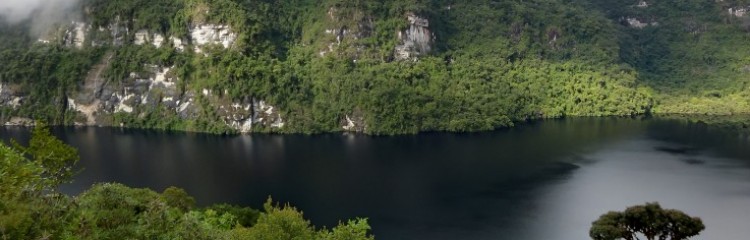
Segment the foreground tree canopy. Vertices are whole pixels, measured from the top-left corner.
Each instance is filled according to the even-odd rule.
[[[590,231],[590,237],[595,240],[613,240],[618,239],[633,240],[637,239],[641,235],[646,237],[646,239],[653,240],[657,239],[662,240],[684,240],[698,235],[705,227],[700,218],[695,217],[691,217],[681,211],[672,209],[662,209],[658,203],[648,203],[646,204],[627,208],[624,212],[617,212],[613,211],[603,215],[597,220],[593,222]]]
[[[97,184],[74,198],[55,191],[59,184],[71,181],[74,174],[73,166],[78,160],[77,150],[54,137],[45,126],[36,126],[27,147],[14,142],[13,147],[0,143],[0,239],[195,239],[277,239],[366,240],[375,238],[369,233],[370,227],[366,219],[350,220],[331,229],[317,228],[303,218],[303,214],[294,207],[276,204],[269,198],[262,211],[244,207],[222,204],[201,208],[195,208],[195,200],[182,189],[170,187],[159,193],[149,189],[132,188],[116,183]]]

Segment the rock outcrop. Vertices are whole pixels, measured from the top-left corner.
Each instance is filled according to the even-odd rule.
[[[229,49],[237,40],[238,34],[226,25],[212,24],[208,23],[196,25],[188,30],[188,34],[189,38],[185,39],[177,36],[167,36],[144,29],[133,32],[128,27],[130,20],[122,20],[118,15],[106,26],[97,26],[95,31],[92,31],[92,27],[89,23],[73,21],[70,25],[63,27],[64,33],[60,38],[53,36],[47,36],[39,39],[38,43],[48,44],[62,41],[63,45],[68,47],[81,48],[86,47],[87,41],[87,37],[91,36],[90,46],[102,46],[106,45],[121,46],[128,43],[128,39],[132,39],[132,44],[139,45],[151,44],[158,48],[162,47],[167,41],[171,42],[173,47],[179,51],[184,51],[191,43],[194,51],[200,53],[204,52],[203,47],[213,45],[221,46],[225,49]]]
[[[171,75],[169,67],[147,66],[147,73],[131,73],[128,78],[124,79],[120,82],[107,81],[100,76],[107,66],[109,58],[104,60],[90,72],[84,83],[77,92],[68,97],[68,108],[82,116],[76,120],[76,125],[112,125],[108,116],[117,113],[125,113],[130,114],[140,112],[138,109],[153,108],[160,104],[184,111],[179,113],[189,116],[188,107],[193,99],[188,95],[182,94],[175,85],[176,78]]]
[[[22,94],[14,89],[19,87],[13,85],[0,83],[0,107],[9,107],[14,109],[20,106],[25,98]]]
[[[729,8],[728,11],[729,15],[731,15],[737,17],[742,17],[746,16],[750,8],[750,7],[731,7],[733,8]]]
[[[644,21],[634,17],[625,17],[621,19],[621,21],[624,25],[632,28],[641,29],[645,28],[650,26],[653,27],[659,26],[659,23],[654,21]]]
[[[354,58],[356,60],[362,55],[366,48],[357,41],[371,36],[374,30],[374,23],[372,18],[361,13],[355,14],[357,17],[354,19],[342,19],[342,17],[338,15],[338,9],[334,7],[330,7],[327,13],[328,17],[328,27],[325,31],[325,35],[333,38],[325,44],[325,48],[318,52],[321,57],[333,52],[340,50],[345,50],[340,52],[348,52],[350,57]],[[343,45],[352,48],[350,49],[338,49]]]
[[[146,30],[140,30],[135,33],[134,40],[134,44],[137,45],[151,44],[157,48],[160,48],[164,43],[165,39],[164,35],[157,33],[150,33],[150,31]]]
[[[5,121],[3,125],[8,126],[33,126],[36,124],[34,120],[28,118],[16,117],[12,117],[7,121]]]
[[[188,86],[178,87],[179,80],[173,73],[174,66],[144,65],[142,71],[134,71],[123,79],[111,79],[103,77],[110,64],[113,54],[107,54],[100,63],[92,68],[77,90],[64,97],[67,111],[75,113],[74,124],[82,126],[125,126],[125,123],[115,122],[116,116],[129,115],[138,119],[152,112],[165,110],[184,120],[203,120],[224,122],[227,127],[243,133],[251,132],[254,128],[277,129],[283,128],[285,123],[278,109],[264,101],[250,96],[241,101],[232,101],[223,96],[213,94],[210,89],[194,90]],[[169,45],[179,51],[193,51],[204,54],[206,47],[219,46],[225,49],[231,49],[238,39],[238,34],[227,25],[204,23],[196,23],[187,32],[186,38],[165,35],[146,29],[131,31],[132,19],[122,19],[117,15],[105,26],[92,26],[88,23],[75,21],[68,25],[62,27],[61,35],[56,36],[52,35],[38,39],[41,44],[61,43],[65,46],[73,48],[83,48],[89,46],[121,46],[126,44],[143,45],[150,44],[157,48]],[[22,105],[25,98],[7,84],[0,84],[0,106],[15,109]],[[1,122],[13,125],[27,125],[30,120],[9,116],[0,116]],[[212,119],[215,115],[206,116],[207,111],[215,113],[220,119]]]
[[[84,43],[86,39],[86,32],[89,30],[90,26],[82,22],[73,21],[63,37],[64,45],[69,47],[82,48],[84,47]]]
[[[217,112],[223,119],[226,125],[242,133],[252,132],[253,127],[263,126],[262,127],[273,129],[279,129],[284,127],[285,123],[277,108],[268,104],[264,101],[255,99],[246,99],[240,102],[233,102],[229,104],[220,105]]]
[[[373,18],[360,12],[352,16],[358,16],[354,19],[342,19],[337,8],[332,7],[327,11],[328,19],[328,27],[324,32],[331,40],[325,43],[324,47],[317,53],[321,56],[325,56],[330,53],[336,52],[340,53],[345,52],[356,61],[360,55],[366,51],[365,46],[359,43],[358,40],[371,37],[375,30],[375,26]],[[387,31],[395,31],[398,39],[399,43],[393,50],[393,58],[396,60],[415,60],[420,56],[425,55],[431,52],[435,41],[435,36],[429,28],[429,20],[413,13],[407,13],[405,17],[408,22],[408,27],[404,29],[393,29]],[[340,49],[341,46],[345,46],[350,49]]]
[[[116,16],[115,18],[106,29],[105,31],[109,31],[112,40],[111,44],[115,46],[120,46],[125,43],[125,39],[130,32],[130,30],[127,26],[127,21],[121,21],[120,16]],[[101,26],[100,29],[104,29]]]
[[[406,17],[409,23],[408,28],[397,33],[399,40],[401,44],[395,47],[394,58],[398,60],[404,60],[415,59],[419,56],[427,54],[432,50],[432,46],[435,40],[435,35],[429,30],[429,20],[409,12]]]
[[[18,85],[10,84],[0,83],[0,110],[7,109],[14,110],[21,106],[26,98],[24,94],[16,90],[21,88]],[[6,115],[7,111],[0,111],[0,124],[7,125],[22,125],[24,126],[34,124],[30,119],[15,117],[16,116]]]
[[[204,24],[193,27],[190,31],[191,42],[195,45],[194,50],[199,53],[202,52],[201,46],[208,45],[222,45],[225,49],[231,47],[237,38],[237,34],[232,31],[230,27],[225,25],[207,24]]]
[[[341,126],[342,130],[349,132],[356,132],[361,133],[366,131],[367,127],[365,123],[364,117],[360,111],[356,111],[352,113],[345,115],[343,119],[341,121]]]
[[[152,65],[144,66],[144,71],[130,73],[128,77],[120,81],[109,81],[102,78],[102,74],[109,66],[109,61],[113,55],[106,55],[104,60],[91,70],[76,92],[67,97],[67,109],[78,114],[74,125],[91,126],[127,126],[123,123],[113,122],[113,115],[118,114],[130,115],[139,118],[160,108],[173,113],[183,120],[195,120],[208,117],[203,114],[207,111],[214,111],[221,118],[207,120],[223,121],[227,127],[242,133],[247,133],[253,131],[254,127],[264,127],[270,129],[278,129],[283,128],[285,123],[278,109],[268,104],[264,101],[248,97],[241,101],[231,101],[221,96],[213,94],[211,90],[202,89],[199,94],[192,90],[181,90],[176,83],[180,80],[173,74],[173,67]],[[0,104],[12,102],[10,95],[4,86],[0,91]]]

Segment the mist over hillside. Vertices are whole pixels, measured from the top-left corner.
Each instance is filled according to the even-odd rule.
[[[79,0],[5,0],[0,3],[0,18],[10,24],[18,24],[25,21],[30,22],[29,33],[34,36],[39,36],[45,34],[53,28],[60,24],[63,24],[71,20],[80,18],[81,14],[80,9]]]

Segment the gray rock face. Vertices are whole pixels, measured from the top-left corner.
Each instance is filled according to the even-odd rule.
[[[224,121],[226,125],[242,133],[252,132],[253,127],[261,126],[272,129],[279,129],[284,127],[285,123],[278,110],[274,107],[261,100],[248,98],[246,98],[241,101],[237,102],[226,103],[218,106],[217,113]]]
[[[112,45],[116,46],[120,46],[124,44],[125,40],[130,31],[130,30],[127,26],[127,22],[123,21],[121,21],[120,16],[116,16],[115,20],[108,26],[108,30],[110,33],[112,40]]]
[[[398,37],[401,42],[401,44],[395,47],[394,57],[398,60],[403,60],[416,59],[418,56],[428,54],[432,49],[432,45],[434,41],[434,35],[429,28],[429,20],[416,15],[412,13],[407,14],[407,19],[409,22],[409,27],[405,30],[398,32]]]
[[[151,44],[158,48],[162,47],[166,42],[171,42],[174,48],[180,51],[187,49],[188,44],[192,44],[194,52],[203,53],[203,46],[214,45],[219,45],[226,49],[230,48],[237,40],[239,35],[235,32],[227,25],[223,25],[207,23],[196,25],[188,29],[189,38],[184,39],[174,36],[166,36],[159,33],[144,29],[133,31],[128,27],[133,20],[131,19],[121,19],[120,16],[115,16],[107,26],[93,26],[87,23],[74,21],[63,27],[64,33],[62,36],[48,36],[38,39],[39,43],[49,44],[55,42],[62,42],[65,46],[70,47],[81,48],[85,47],[87,38],[90,38],[90,45],[95,47],[107,45],[118,46],[131,43],[137,45]],[[93,31],[91,27],[95,27]]]
[[[35,121],[31,119],[27,118],[15,117],[11,117],[8,121],[4,122],[4,125],[7,126],[33,126],[35,125]]]
[[[157,33],[152,34],[150,31],[146,30],[140,30],[135,33],[134,38],[134,44],[137,45],[152,44],[154,47],[159,48],[164,44],[165,40],[165,39],[164,35]]]
[[[108,81],[101,79],[100,75],[109,63],[105,60],[93,69],[77,92],[71,95],[67,100],[68,110],[78,113],[75,125],[84,125],[123,126],[125,124],[110,121],[113,114],[127,114],[139,117],[158,108],[162,108],[174,112],[180,119],[191,120],[202,119],[205,111],[215,111],[220,119],[205,119],[208,120],[222,121],[229,127],[243,133],[251,132],[253,127],[262,126],[272,129],[281,129],[285,124],[278,110],[274,107],[262,101],[248,97],[241,101],[230,101],[220,96],[214,95],[209,89],[203,89],[200,95],[192,90],[182,91],[177,86],[178,79],[172,73],[173,68],[153,65],[145,66],[145,71],[140,73],[133,72],[127,78],[117,82]]]
[[[20,106],[25,98],[20,92],[13,90],[18,87],[16,86],[0,83],[0,107],[2,106],[14,108],[14,109]]]
[[[642,29],[648,27],[655,27],[659,26],[659,23],[655,21],[637,18],[635,17],[622,17],[619,19],[621,24],[628,27],[638,29]]]
[[[68,98],[68,108],[83,115],[86,122],[75,122],[79,125],[111,125],[103,117],[111,114],[122,113],[134,114],[143,109],[152,109],[162,102],[167,106],[175,110],[182,110],[184,115],[191,116],[189,107],[194,99],[191,94],[182,94],[176,87],[175,78],[171,75],[169,67],[147,66],[147,73],[131,73],[129,77],[117,83],[99,78],[101,73],[108,63],[105,61],[92,70],[84,83],[75,94]]]
[[[83,48],[86,37],[86,33],[88,30],[89,26],[82,22],[78,22],[74,21],[66,31],[63,40],[65,46],[79,48]]]
[[[23,104],[26,97],[21,92],[14,90],[19,88],[19,86],[9,84],[1,83],[0,81],[0,109],[5,108],[16,109]],[[20,125],[24,126],[28,125],[32,125],[34,123],[30,119],[14,117],[15,116],[6,115],[4,111],[0,115],[0,124],[5,125]]]
[[[253,100],[253,122],[272,128],[284,128],[285,123],[280,114],[278,109],[262,100]]]
[[[143,71],[130,73],[127,78],[114,80],[102,78],[103,74],[109,67],[113,54],[109,54],[98,64],[91,69],[86,77],[73,92],[68,92],[64,102],[66,111],[75,113],[74,125],[95,126],[124,126],[124,123],[114,122],[116,115],[131,115],[137,118],[142,118],[154,111],[170,111],[183,120],[204,120],[222,122],[231,128],[243,133],[250,132],[257,127],[268,129],[282,129],[285,123],[278,108],[262,100],[247,96],[240,101],[232,101],[220,94],[215,95],[208,89],[196,91],[187,86],[177,87],[178,78],[171,72],[174,67],[168,66],[145,65]],[[179,51],[192,51],[203,53],[206,46],[214,45],[229,49],[235,44],[239,35],[227,25],[204,23],[190,27],[186,38],[165,35],[146,29],[134,30],[128,29],[133,19],[122,19],[117,15],[105,26],[93,26],[84,22],[73,22],[64,28],[64,34],[41,39],[37,42],[44,44],[61,43],[68,47],[81,48],[89,46],[119,46],[127,44],[142,45],[150,44],[158,48],[170,45]],[[23,104],[24,96],[19,95],[11,86],[0,84],[0,107],[10,107],[14,109]],[[12,116],[0,116],[0,122],[12,124],[27,124],[25,119]],[[340,38],[352,36],[361,38],[361,34],[349,35],[345,27],[339,31]]]
[[[749,10],[750,10],[750,7],[732,7],[727,10],[729,15],[731,15],[735,17],[743,17],[747,15]]]
[[[366,131],[367,127],[365,123],[364,117],[361,112],[357,111],[353,112],[355,113],[345,115],[345,116],[341,121],[341,126],[344,131],[351,132],[357,132],[361,133]]]
[[[237,34],[233,32],[229,26],[225,25],[204,24],[202,25],[198,25],[190,29],[190,35],[192,43],[195,44],[194,51],[200,53],[204,51],[199,46],[208,45],[214,45],[218,44],[225,48],[230,48],[237,38]]]
[[[241,132],[246,133],[251,131],[254,123],[253,114],[254,109],[253,106],[253,101],[249,99],[245,99],[239,102],[229,103],[229,102],[219,105],[217,111],[218,115],[223,119],[224,123],[232,128]]]
[[[355,19],[349,19],[352,21],[342,21],[338,14],[338,9],[331,7],[328,12],[329,27],[325,31],[325,35],[335,37],[331,41],[327,43],[326,48],[319,51],[321,57],[338,50],[345,50],[338,53],[347,52],[356,60],[364,52],[365,47],[357,42],[358,40],[372,36],[374,29],[374,22],[372,18],[361,13],[356,15]],[[350,47],[350,49],[338,49],[345,42],[351,45],[344,44],[344,46]]]

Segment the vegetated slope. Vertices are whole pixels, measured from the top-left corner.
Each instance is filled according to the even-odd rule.
[[[355,131],[376,134],[415,133],[421,131],[470,131],[489,130],[529,119],[568,116],[632,115],[656,112],[739,113],[747,108],[745,40],[744,18],[728,13],[727,6],[742,6],[742,2],[686,1],[658,1],[639,8],[639,1],[555,1],[549,0],[515,1],[251,1],[227,0],[129,1],[86,0],[81,8],[85,17],[48,38],[50,43],[23,43],[34,38],[22,33],[23,26],[4,24],[2,38],[7,38],[1,52],[0,82],[4,84],[0,94],[4,121],[14,116],[44,119],[53,123],[82,124],[93,122],[80,109],[99,109],[93,115],[97,125],[106,125],[218,132],[306,132]],[[87,94],[85,81],[88,71],[112,54],[101,80],[106,83]]]
[[[622,61],[632,66],[638,70],[640,81],[657,91],[654,113],[743,114],[750,113],[750,44],[750,1],[740,0],[712,1],[690,0],[685,1],[667,0],[640,1],[635,5],[629,1],[609,1],[591,1],[613,21],[620,21],[621,28],[620,44]]]

